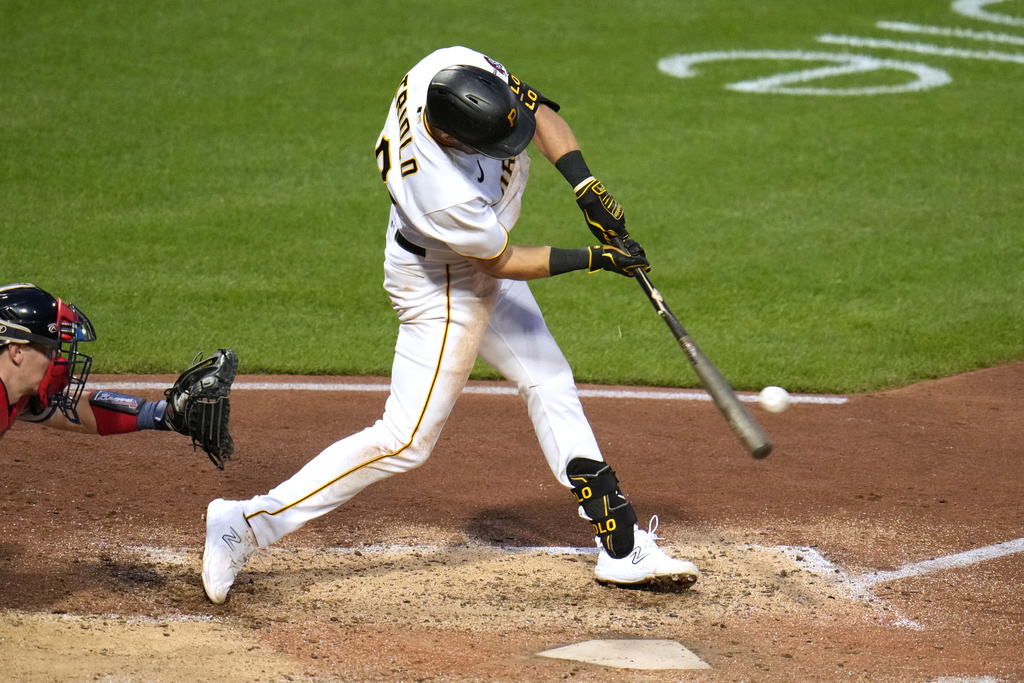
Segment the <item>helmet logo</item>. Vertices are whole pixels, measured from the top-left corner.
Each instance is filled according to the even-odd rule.
[[[485,56],[484,58],[491,67],[496,71],[498,75],[506,76],[508,73],[504,66],[500,63],[494,60],[489,57]]]
[[[50,323],[48,326],[48,331],[51,333],[55,334],[57,330],[57,326],[55,322],[54,323]]]
[[[514,127],[517,114],[517,110],[514,108],[510,110],[510,111],[507,117],[510,123],[510,127]]]

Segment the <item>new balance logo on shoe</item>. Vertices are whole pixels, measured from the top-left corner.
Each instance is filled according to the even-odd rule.
[[[222,538],[228,547],[229,549],[233,549],[234,545],[241,544],[242,540],[240,535],[238,533],[233,527],[229,527],[231,534],[224,534]]]
[[[632,564],[636,565],[645,560],[650,553],[643,553],[641,547],[636,547],[631,554],[631,560]]]

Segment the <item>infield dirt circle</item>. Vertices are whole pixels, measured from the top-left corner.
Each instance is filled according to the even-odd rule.
[[[709,401],[585,397],[583,402],[606,455],[643,522],[656,513],[663,548],[698,564],[704,575],[693,589],[680,593],[611,589],[593,582],[593,564],[592,539],[570,495],[549,472],[518,396],[468,393],[461,398],[429,462],[418,470],[381,482],[248,562],[224,606],[207,603],[199,581],[206,504],[215,497],[244,498],[269,490],[333,441],[371,424],[382,413],[385,391],[235,390],[231,403],[237,458],[221,473],[177,435],[144,433],[115,438],[82,437],[20,424],[0,440],[3,480],[0,558],[0,681],[549,681],[850,681],[1024,681],[1024,554],[1010,551],[988,560],[969,552],[1024,538],[1022,406],[1023,362],[829,404],[797,403],[777,416],[750,405],[777,446],[766,461],[749,459]],[[688,648],[712,668],[699,671],[638,671],[538,657],[540,651],[591,639],[668,638]],[[239,377],[237,382],[386,383],[378,378]],[[95,383],[130,381],[171,383],[172,377],[97,377]],[[911,567],[901,578],[874,573]],[[957,552],[967,560],[938,566]],[[129,392],[155,399],[159,390]]]

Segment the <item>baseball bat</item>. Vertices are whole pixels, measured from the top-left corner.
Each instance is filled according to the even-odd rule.
[[[656,310],[670,329],[696,373],[701,384],[711,397],[733,431],[754,459],[763,459],[771,453],[774,446],[759,424],[742,403],[731,386],[717,368],[693,340],[669,308],[660,293],[654,286],[646,272],[639,268],[634,271],[635,277]],[[618,248],[626,250],[621,240],[615,240]]]

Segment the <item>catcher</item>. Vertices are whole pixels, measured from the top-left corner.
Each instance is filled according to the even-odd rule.
[[[221,470],[235,449],[228,428],[230,408],[228,396],[237,370],[237,357],[232,350],[221,350],[185,371],[165,393],[165,399],[157,401],[100,390],[90,392],[84,409],[78,405],[91,369],[92,357],[78,351],[78,343],[95,341],[96,337],[91,321],[77,308],[31,284],[0,285],[0,437],[13,426],[15,420],[40,423],[54,428],[104,436],[146,430],[171,430],[191,437],[193,449],[201,448]]]

